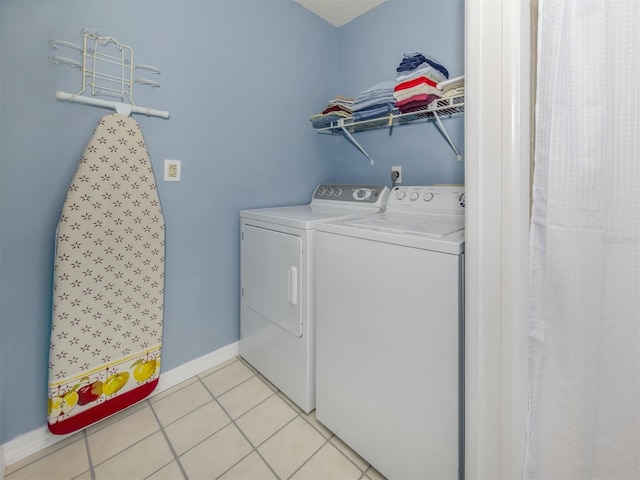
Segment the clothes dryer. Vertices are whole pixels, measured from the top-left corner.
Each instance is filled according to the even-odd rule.
[[[307,413],[315,408],[315,325],[314,321],[315,301],[314,292],[315,280],[315,236],[317,226],[322,222],[378,213],[385,208],[389,190],[386,186],[366,185],[322,184],[315,189],[311,202],[307,205],[246,210],[241,211],[241,324],[240,355]]]
[[[391,191],[385,212],[371,216],[323,223],[317,228],[316,263],[317,418],[386,477],[401,479],[463,479],[463,387],[464,237],[464,191],[462,187],[436,187],[396,187]]]

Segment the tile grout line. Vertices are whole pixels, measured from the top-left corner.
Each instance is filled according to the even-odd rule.
[[[161,424],[158,430],[155,430],[147,435],[141,438],[135,442],[129,445],[124,449],[117,452],[101,461],[97,465],[93,466],[93,460],[91,464],[95,472],[95,467],[99,467],[109,461],[148,439],[160,431],[164,432]],[[144,403],[148,403],[148,405],[130,414],[118,419],[116,423],[134,414],[144,410],[145,408],[149,408],[157,423],[160,424],[157,417],[148,398],[138,403],[135,405],[140,405]],[[89,437],[96,434],[102,430],[102,428],[91,434],[87,434],[87,446],[90,452],[89,443]],[[164,468],[165,464],[162,468]],[[166,440],[166,434],[165,437]]]
[[[53,455],[63,449],[66,448],[75,443],[81,441],[80,434],[82,432],[75,432],[68,437],[57,442],[42,450],[36,452],[10,465],[5,465],[5,477],[13,475],[17,472],[22,470],[30,465],[43,460]],[[14,465],[21,462],[32,456],[38,456],[35,459],[25,464],[18,468]],[[70,440],[68,444],[66,441],[76,435],[80,435],[78,439]],[[51,451],[45,454],[41,453],[47,449],[51,449]],[[7,474],[7,470],[11,470],[11,467],[16,469]]]
[[[351,464],[355,467],[360,474],[358,480],[364,477],[366,471],[369,467],[368,461],[364,469],[361,468],[351,459],[337,446],[330,441],[335,435],[327,429],[330,434],[327,438],[307,417],[307,414],[301,409],[299,413],[290,404],[289,407],[297,414],[291,419],[265,439],[258,445],[254,446],[241,428],[237,424],[220,403],[220,406],[230,418],[232,423],[234,424],[260,457],[275,475],[279,478],[278,474],[274,471],[269,462],[263,457],[258,448],[280,432],[297,418],[299,417],[323,438],[324,443],[306,459],[288,478],[290,479],[324,447],[329,444],[334,448]],[[275,395],[282,399],[277,393],[283,393],[274,385],[264,379],[262,374],[249,365],[240,357],[240,362],[244,364],[254,372],[254,376],[259,378],[269,389],[273,391],[273,395],[261,401],[238,417],[240,418],[256,408],[263,403]],[[222,475],[230,470],[247,457],[250,453],[243,457],[226,471]],[[234,386],[220,395],[222,395],[236,388]],[[250,377],[236,386],[240,385],[254,377]],[[217,397],[210,392],[214,397],[217,402]],[[203,387],[207,387],[203,382]]]
[[[168,436],[163,425],[154,409],[153,405],[149,402],[150,409],[155,419],[158,424],[164,438],[182,474],[184,479],[188,480],[188,476]],[[155,472],[151,474],[155,473],[170,464],[172,462],[169,462],[163,466]]]
[[[210,399],[212,400],[207,401],[201,405],[198,406],[192,410],[172,420],[165,425],[163,425],[163,428],[168,427],[174,424],[188,416],[193,413],[199,410],[209,404],[214,399]],[[155,411],[154,409],[154,413],[155,415]],[[156,418],[158,418],[157,415]],[[169,397],[164,397],[167,398]]]
[[[331,442],[331,439],[335,437],[337,438],[335,434],[328,429],[326,430],[331,434],[326,438],[322,431],[308,419],[307,414],[296,405],[296,409],[290,405],[289,406],[297,413],[292,419],[255,447],[256,451],[269,467],[271,467],[267,461],[262,456],[257,449],[271,438],[277,434],[298,417],[299,417],[324,438],[325,442],[312,454],[291,474],[290,478],[318,453],[327,443],[337,450],[340,454],[360,472],[359,480],[366,475],[366,471],[370,468],[370,464],[367,461],[364,468],[360,468],[351,458],[336,445]],[[279,393],[285,396],[289,402],[293,403],[283,392],[270,382],[265,380],[260,372],[240,357],[239,360],[254,372],[256,376],[272,390],[276,389],[274,393],[277,395]],[[268,399],[265,399],[247,411],[242,414],[239,418],[252,410]],[[238,427],[239,430],[244,434],[244,432]],[[300,412],[295,411],[299,408]],[[236,422],[232,419],[234,423]]]
[[[230,421],[223,427],[212,433],[182,453],[183,455],[192,450],[228,426],[233,423],[235,427],[239,430],[253,448],[253,444],[249,440],[244,433],[238,426],[235,421],[227,411],[220,403],[216,397],[207,386],[199,375],[194,375],[194,383],[200,383],[211,396],[211,400],[200,406],[194,410],[174,420],[166,426],[169,426],[199,409],[212,402],[215,402],[222,410],[226,414]],[[179,460],[179,457],[173,448],[168,438],[160,421],[152,407],[152,411],[158,422],[161,426],[163,433],[168,441],[175,458]],[[256,374],[252,372],[252,376],[223,392],[219,395],[224,395],[239,386],[252,379]],[[232,362],[227,365],[210,373],[208,376],[224,369],[236,362]],[[180,461],[178,460],[179,465],[185,478],[189,479]],[[251,452],[244,456],[230,468],[232,468],[249,455]],[[262,458],[272,471],[273,471],[269,465],[259,452],[255,452]],[[177,391],[160,399],[168,398],[179,392]],[[240,416],[243,415],[257,406],[256,405]],[[258,404],[259,405],[268,399],[265,399]]]
[[[305,412],[303,411],[279,389],[268,380],[265,382],[262,374],[244,359],[241,356],[235,357],[248,368],[269,387],[273,386],[276,390],[276,394],[281,394],[282,396],[279,395],[296,413],[300,417],[324,438],[324,435],[306,416]],[[320,448],[329,443],[357,469],[360,473],[358,480],[370,479],[367,474],[368,471],[375,468],[371,464],[364,459],[365,464],[364,468],[360,468],[358,464],[348,456],[346,452],[345,452],[330,440],[334,438],[339,438],[334,433],[327,429],[331,434]],[[295,419],[295,417],[262,442],[259,446],[263,444],[268,440],[275,435]],[[305,463],[310,460],[317,452],[316,452],[303,463]],[[293,475],[298,471],[296,470],[292,475]],[[265,459],[265,463],[269,463]],[[295,411],[300,409],[300,412]],[[349,445],[344,444],[349,448]],[[283,395],[286,398],[282,398]],[[251,411],[254,407],[248,411]]]
[[[88,471],[90,472],[92,480],[95,480],[95,470],[91,456],[88,437],[91,435],[86,431],[91,428],[101,423],[96,421],[95,423],[70,434],[70,436],[52,445],[52,451],[27,463],[9,474],[5,474],[5,476],[13,475],[17,472],[33,464],[44,460],[58,452],[78,442],[84,441],[89,467]],[[129,409],[148,401],[148,398],[115,414],[100,421],[105,421],[119,414],[125,413]],[[119,421],[143,409],[137,409],[116,420]],[[106,424],[92,433],[96,433],[110,425]],[[66,443],[67,439],[73,438],[76,434],[78,438]],[[116,455],[114,455],[100,463],[103,463]],[[34,455],[38,455],[39,452],[35,452]],[[140,442],[135,442],[132,446]],[[85,471],[77,475],[82,475]],[[117,453],[121,453],[125,450]]]
[[[109,457],[106,458],[96,465],[95,465],[94,469],[111,460],[117,456],[125,452],[131,448],[150,438],[150,437],[154,435],[158,432],[157,430],[141,438],[137,441],[129,445],[125,448],[115,453]]]
[[[350,458],[336,445],[330,440],[333,438],[339,438],[333,433],[327,438],[320,432],[305,416],[303,411],[302,413],[298,415],[319,433],[320,433],[325,440],[325,442],[298,467],[288,478],[288,480],[291,480],[296,473],[300,470],[322,449],[327,445],[330,445],[350,463],[355,467],[360,474],[358,480],[362,479],[366,475],[365,471],[366,472],[370,466],[368,461],[364,469],[361,468]]]
[[[299,415],[304,421],[318,432],[326,441],[320,448],[323,448],[326,444],[330,444],[333,447],[353,465],[361,474],[360,479],[364,475],[366,471],[370,466],[370,465],[367,461],[364,469],[359,467],[345,452],[331,441],[331,439],[335,438],[339,438],[334,433],[327,429],[331,434],[329,437],[325,437],[323,433],[311,422],[310,422],[303,411]],[[317,452],[315,452],[305,463],[313,457]],[[345,444],[347,447],[349,446]]]
[[[91,480],[95,480],[96,476],[90,449],[89,446],[89,442],[87,432],[85,428],[82,432],[88,461]]]
[[[88,437],[97,433],[113,424],[139,412],[145,408],[142,405],[148,401],[148,397],[111,415],[85,427],[81,431],[85,431]],[[93,430],[90,433],[89,430]]]
[[[296,469],[289,475],[288,480],[291,480],[295,474],[299,471],[328,443],[329,443],[329,439],[323,437],[324,439],[325,440],[323,444],[317,449]]]
[[[207,405],[212,401],[220,407],[229,420],[228,423],[182,453],[183,455],[192,450],[231,424],[237,429],[252,449],[218,476],[218,478],[226,474],[255,452],[276,478],[282,480],[273,467],[260,452],[259,448],[287,427],[299,417],[318,434],[323,438],[323,443],[301,463],[287,478],[290,480],[324,448],[329,444],[334,448],[356,468],[359,473],[357,480],[370,480],[366,472],[375,469],[363,458],[365,465],[362,469],[348,454],[331,440],[340,438],[325,427],[321,430],[319,425],[314,424],[312,417],[303,411],[257,370],[237,355],[234,360],[221,367],[211,371],[204,377],[199,374],[193,375],[191,384],[200,383],[209,394],[211,398],[202,405],[165,425],[161,422],[158,415],[150,398],[145,399],[137,404],[139,408],[135,409],[117,420],[117,422],[149,407],[171,452],[173,459],[150,474],[146,479],[162,470],[175,460],[184,478],[189,479],[186,471],[165,429],[176,422]],[[236,421],[274,397],[275,396],[293,410],[294,416],[283,425],[258,444],[254,445]],[[271,393],[268,397],[260,401],[234,419],[224,407],[218,398],[253,379],[255,376],[268,388]],[[237,361],[251,372],[251,376],[216,396],[205,383],[204,379],[235,364]],[[86,428],[81,431],[80,437],[67,445],[63,445],[41,458],[35,460],[17,470],[13,474],[29,465],[44,459],[81,439],[83,440],[89,466],[88,473],[92,480],[96,480],[96,468],[149,438],[157,432],[157,430],[100,462],[95,466],[91,453],[89,437],[108,427],[110,423],[108,423],[89,434]],[[178,390],[157,400],[158,401],[171,397],[180,392]],[[80,478],[87,473],[86,471],[73,478]]]
[[[230,419],[230,424],[233,424],[245,439],[251,447],[251,451],[242,457],[235,463],[217,477],[219,478],[232,469],[254,452],[258,455],[269,469],[275,476],[276,478],[280,480],[281,477],[275,471],[258,450],[258,447],[254,445],[241,428],[236,423],[236,422],[224,407],[218,400],[218,399],[209,389],[202,379],[198,375],[198,379],[207,391],[212,395],[213,399]],[[272,395],[261,401],[238,417],[240,418],[250,411],[259,406],[277,393],[272,391]],[[254,372],[253,376],[237,385],[238,386],[256,376]],[[223,393],[223,394],[233,390],[234,387]]]
[[[361,472],[359,479],[361,479],[365,476],[368,469],[372,467],[364,458],[365,464],[364,468],[359,467],[357,463],[348,456],[342,449],[332,442],[331,442],[329,438],[328,444],[329,443],[352,464]],[[339,438],[334,434],[331,438]],[[355,455],[360,455],[356,452],[354,451]],[[346,443],[345,444],[349,449],[350,447]]]

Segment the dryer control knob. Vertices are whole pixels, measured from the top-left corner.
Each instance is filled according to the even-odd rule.
[[[340,188],[336,188],[335,192],[335,196],[339,196],[341,195],[343,190]]]
[[[404,199],[406,195],[404,191],[397,191],[396,193],[396,197],[398,200],[402,200]]]
[[[326,191],[325,187],[320,187],[318,190],[318,195],[323,195],[327,192]]]
[[[410,195],[410,200],[413,201],[417,200],[419,197],[419,193],[417,192],[412,192]]]
[[[424,201],[430,201],[434,198],[434,194],[431,192],[426,192],[423,197]]]
[[[372,190],[368,188],[359,188],[353,191],[353,198],[356,200],[365,200],[369,199],[372,193]]]
[[[327,195],[330,196],[331,196],[334,194],[334,190],[333,187],[329,187],[327,191]]]

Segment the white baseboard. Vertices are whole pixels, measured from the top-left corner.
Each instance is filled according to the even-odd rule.
[[[222,348],[181,365],[169,371],[161,373],[157,388],[153,392],[152,396],[168,389],[184,381],[239,355],[239,342],[235,342]]]
[[[184,364],[169,371],[161,373],[158,385],[150,397],[168,389],[232,358],[239,355],[239,342],[235,342]],[[54,435],[50,433],[46,425],[19,436],[12,440],[0,446],[0,479],[3,478],[4,467],[10,465],[59,441],[73,434],[65,435]]]

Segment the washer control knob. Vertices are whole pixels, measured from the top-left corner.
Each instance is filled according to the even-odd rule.
[[[419,193],[417,192],[412,192],[409,197],[411,201],[414,201],[418,199],[419,197]]]
[[[324,187],[320,187],[318,190],[318,195],[321,196],[325,194],[326,192],[326,188]]]
[[[459,195],[458,199],[458,203],[460,207],[465,208],[465,193],[463,193]]]
[[[398,200],[402,200],[404,199],[406,195],[404,191],[400,191],[400,190],[396,192],[396,197]]]
[[[327,190],[327,194],[328,196],[332,196],[334,193],[334,189],[333,187],[329,187]]]
[[[423,197],[424,201],[429,202],[427,201],[431,201],[434,197],[434,194],[431,192],[426,192]]]
[[[340,196],[342,193],[342,188],[338,188],[340,187],[336,188],[334,195],[336,196]]]
[[[353,198],[356,200],[365,200],[369,199],[372,193],[372,190],[368,188],[359,188],[353,191]]]

